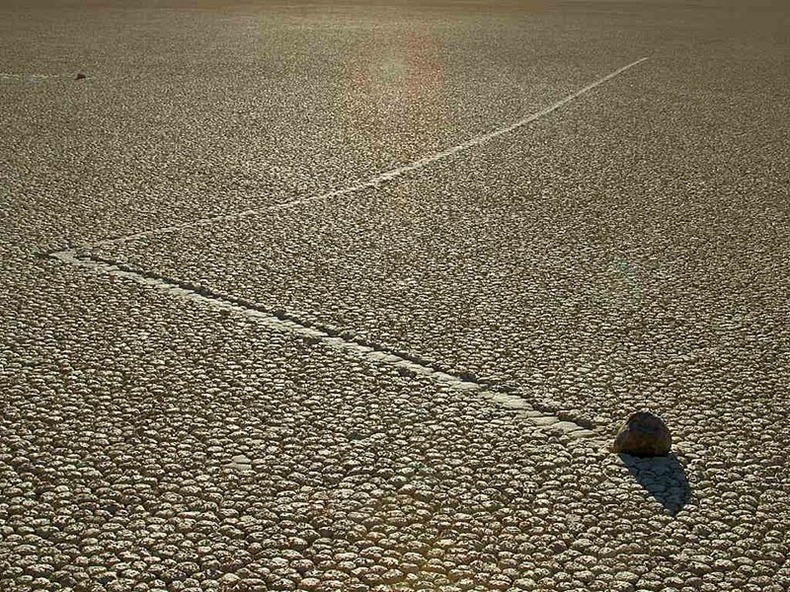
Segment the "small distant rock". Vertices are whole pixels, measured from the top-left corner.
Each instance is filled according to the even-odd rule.
[[[78,72],[75,78],[75,80],[82,80],[87,78],[86,74],[82,72]]]
[[[643,411],[634,413],[630,416],[623,427],[619,430],[612,447],[612,452],[629,454],[644,457],[666,456],[671,448],[671,435],[667,426],[661,418],[650,412]]]

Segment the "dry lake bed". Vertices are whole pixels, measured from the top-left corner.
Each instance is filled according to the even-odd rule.
[[[790,9],[785,2],[642,0],[338,2],[5,0],[0,6],[0,591],[185,592],[459,590],[784,592],[790,588],[790,35]],[[610,453],[607,446],[630,413],[644,408],[663,417],[673,436],[671,455],[648,459]]]

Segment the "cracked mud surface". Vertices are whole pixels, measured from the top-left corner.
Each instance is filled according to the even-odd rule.
[[[788,203],[786,10],[767,2],[746,11],[721,1],[693,7],[680,3],[500,3],[485,13],[476,5],[338,4],[258,7],[206,0],[153,11],[103,1],[88,9],[39,1],[0,8],[0,103],[5,124],[0,147],[0,590],[23,591],[491,590],[780,591],[790,588],[790,472],[788,468]],[[357,194],[99,247],[99,240],[340,189],[520,119],[644,54],[649,62],[520,131]],[[617,456],[558,427],[564,416],[528,416],[517,402],[531,398],[588,418],[610,434],[632,409],[647,405],[667,420],[676,442],[673,455],[660,460]],[[341,336],[322,338],[234,309],[152,288],[130,278],[65,264],[39,253],[65,247],[336,328]],[[466,375],[513,386],[498,397],[340,345],[344,331]]]

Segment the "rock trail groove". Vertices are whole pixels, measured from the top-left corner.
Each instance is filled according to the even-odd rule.
[[[332,327],[305,320],[295,313],[268,310],[245,299],[215,292],[202,286],[140,270],[96,257],[83,256],[72,249],[51,253],[50,257],[73,266],[127,280],[217,309],[244,315],[274,330],[291,332],[313,342],[348,351],[375,362],[393,365],[406,375],[425,376],[441,382],[458,391],[473,392],[497,405],[511,410],[531,423],[555,433],[567,434],[576,439],[589,439],[591,443],[600,444],[601,433],[589,419],[573,415],[537,400],[528,400],[523,393],[514,394],[518,387],[465,373],[459,374],[437,362],[426,359],[416,354],[369,341]]]
[[[418,355],[366,340],[326,325],[320,325],[302,318],[298,314],[267,310],[254,303],[229,295],[219,294],[204,287],[125,266],[96,256],[83,255],[72,249],[49,251],[44,254],[71,265],[129,280],[220,309],[239,313],[255,319],[273,329],[290,331],[308,339],[313,339],[341,349],[348,350],[381,363],[393,364],[405,373],[428,376],[448,384],[455,389],[475,392],[499,405],[513,410],[533,423],[555,432],[568,434],[575,438],[588,438],[595,442],[599,434],[592,422],[536,400],[528,400],[522,395],[513,394],[517,387],[492,381],[466,373],[459,374],[437,362],[426,359]],[[354,193],[367,188],[373,188],[460,152],[483,144],[527,125],[550,114],[590,91],[649,59],[643,57],[611,72],[541,110],[509,125],[380,174],[360,184],[321,194],[263,208],[253,208],[225,215],[214,216],[99,241],[90,246],[97,247],[126,242],[200,226],[256,215],[268,211],[288,208]]]
[[[99,247],[132,241],[147,237],[161,235],[206,225],[217,222],[228,221],[256,215],[270,211],[287,209],[309,203],[356,193],[365,189],[377,187],[381,184],[391,181],[407,173],[417,170],[462,151],[484,144],[491,140],[514,131],[550,114],[576,99],[649,59],[648,57],[642,57],[590,83],[582,88],[539,111],[511,124],[488,133],[471,138],[465,142],[379,174],[370,179],[359,184],[324,193],[264,207],[247,209],[229,214],[217,215],[98,241],[92,246]]]

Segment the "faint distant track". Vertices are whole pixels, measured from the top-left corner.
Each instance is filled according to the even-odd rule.
[[[251,216],[266,212],[286,209],[308,203],[346,195],[370,188],[376,188],[382,183],[392,180],[408,172],[420,169],[434,162],[441,160],[459,152],[481,145],[491,140],[525,126],[552,113],[568,103],[643,62],[650,58],[644,57],[618,69],[563,98],[542,110],[512,124],[489,133],[477,136],[465,142],[404,165],[379,174],[368,180],[359,184],[345,188],[288,202],[244,210],[230,214],[222,214],[108,239],[97,242],[93,246],[100,247],[178,231],[189,228],[201,226],[216,222],[228,221]]]
[[[0,80],[18,80],[27,81],[51,79],[56,79],[75,78],[76,73],[45,74],[29,73],[18,73],[0,72]]]
[[[176,297],[194,301],[209,307],[246,316],[272,330],[289,332],[315,343],[319,343],[360,356],[370,361],[393,366],[406,376],[423,376],[439,381],[455,391],[472,393],[512,412],[532,423],[552,432],[568,435],[572,438],[590,440],[596,446],[601,435],[589,420],[554,408],[536,400],[528,400],[523,394],[514,394],[515,387],[465,373],[458,373],[440,364],[423,358],[416,354],[373,342],[329,326],[306,320],[296,313],[267,309],[257,304],[238,297],[219,293],[204,287],[98,258],[80,255],[71,249],[50,253],[52,258],[74,266],[128,280],[147,287],[157,289]]]

